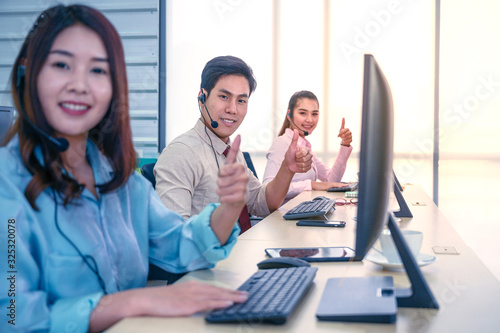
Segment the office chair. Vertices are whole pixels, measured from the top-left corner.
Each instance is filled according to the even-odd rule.
[[[153,171],[155,164],[156,163],[146,163],[148,164],[144,164],[140,169],[142,175],[152,183],[153,187],[154,188],[155,188],[156,182],[155,177]]]
[[[257,178],[258,178],[257,174],[250,155],[248,152],[243,152],[243,153],[247,166],[252,172],[255,176]],[[257,216],[251,215],[250,214],[250,219],[252,227],[254,225],[263,219],[263,218]]]

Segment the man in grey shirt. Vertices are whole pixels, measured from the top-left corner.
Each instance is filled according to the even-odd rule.
[[[224,165],[226,159],[224,152],[231,143],[230,136],[238,129],[246,115],[249,97],[256,87],[256,82],[250,67],[240,59],[232,56],[215,57],[207,63],[202,73],[201,85],[198,99],[201,116],[193,128],[173,140],[162,152],[155,166],[156,190],[164,204],[169,208],[181,214],[185,219],[200,212],[210,202],[219,202],[220,193],[217,193],[217,180],[220,166]],[[279,207],[286,195],[293,175],[298,172],[306,172],[311,168],[312,154],[306,149],[297,148],[298,132],[295,130],[294,137],[275,179],[263,186],[247,167],[248,178],[247,189],[248,198],[247,203],[248,211],[253,215],[264,217]],[[236,162],[245,164],[243,154],[239,150]]]

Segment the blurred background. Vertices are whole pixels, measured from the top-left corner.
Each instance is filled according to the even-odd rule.
[[[194,0],[144,1],[119,0],[78,1],[99,8],[114,23],[122,37],[126,52],[134,142],[139,156],[145,159],[154,159],[165,145],[177,136],[193,127],[199,116],[197,101],[201,72],[206,62],[218,55],[233,55],[241,58],[253,68],[257,81],[257,89],[250,99],[247,117],[237,133],[242,134],[242,149],[250,152],[259,176],[263,176],[266,160],[265,155],[282,124],[290,95],[299,90],[310,90],[319,97],[321,119],[315,132],[308,137],[316,154],[326,163],[333,163],[339,147],[338,131],[343,117],[353,134],[353,151],[343,180],[355,180],[358,166],[361,113],[363,54],[370,53],[374,55],[389,81],[394,99],[395,123],[394,169],[401,183],[418,183],[438,205],[468,245],[472,247],[500,280],[500,263],[494,255],[499,252],[500,218],[497,212],[500,183],[500,72],[500,42],[497,37],[500,30],[500,2],[485,0],[357,0]],[[50,0],[1,0],[0,5],[0,105],[12,105],[8,80],[12,63],[26,34],[40,12],[57,2]],[[77,1],[57,1],[65,4]]]

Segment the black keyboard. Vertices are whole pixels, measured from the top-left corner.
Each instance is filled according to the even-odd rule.
[[[250,294],[248,300],[244,303],[239,303],[225,309],[217,310],[213,311],[205,318],[207,322],[216,323],[235,323],[240,322],[284,324],[287,319],[306,292],[311,285],[317,271],[317,267],[295,267],[271,269],[260,269],[249,278],[238,290],[246,291]]]
[[[351,182],[353,183],[348,183],[348,185],[347,186],[339,187],[332,187],[326,190],[329,192],[342,192],[353,191],[357,190],[358,186],[358,182]]]
[[[335,199],[331,199],[321,196],[319,196],[310,201],[306,201],[301,203],[290,210],[283,215],[283,218],[287,220],[299,219],[315,217],[322,217],[327,220],[326,214],[335,209]]]

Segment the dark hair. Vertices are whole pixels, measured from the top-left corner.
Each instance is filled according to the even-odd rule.
[[[288,104],[287,114],[286,115],[282,126],[278,135],[279,136],[283,135],[284,134],[286,129],[291,127],[289,118],[287,117],[293,118],[293,112],[299,100],[304,98],[313,100],[317,102],[319,107],[319,102],[315,94],[309,91],[303,90],[301,91],[295,92],[291,97]]]
[[[255,91],[257,83],[253,75],[252,69],[241,59],[233,56],[220,56],[208,61],[202,72],[200,89],[205,89],[207,92],[207,97],[220,78],[226,75],[235,75],[244,76],[247,80],[249,84],[250,90],[249,96]]]
[[[102,13],[88,6],[78,5],[67,6],[59,5],[43,11],[28,34],[14,63],[11,80],[14,102],[19,111],[20,103],[18,96],[22,96],[24,109],[28,117],[41,129],[50,135],[54,135],[54,130],[45,118],[37,92],[37,77],[47,58],[54,41],[63,30],[76,24],[81,24],[96,32],[102,39],[108,56],[113,93],[109,108],[101,121],[89,131],[89,137],[109,160],[113,171],[113,177],[108,183],[98,185],[101,193],[109,192],[123,185],[134,170],[136,156],[132,141],[129,116],[128,91],[123,47],[116,29]],[[15,124],[9,135],[9,140],[18,132],[20,145],[20,151],[24,165],[33,176],[25,191],[25,195],[32,207],[36,210],[35,200],[44,189],[51,186],[63,195],[65,205],[78,197],[83,189],[82,185],[62,172],[63,165],[60,153],[29,125],[20,111]],[[18,88],[17,81],[18,67],[25,65],[25,85]],[[43,164],[36,158],[34,150],[38,144],[42,148]]]

